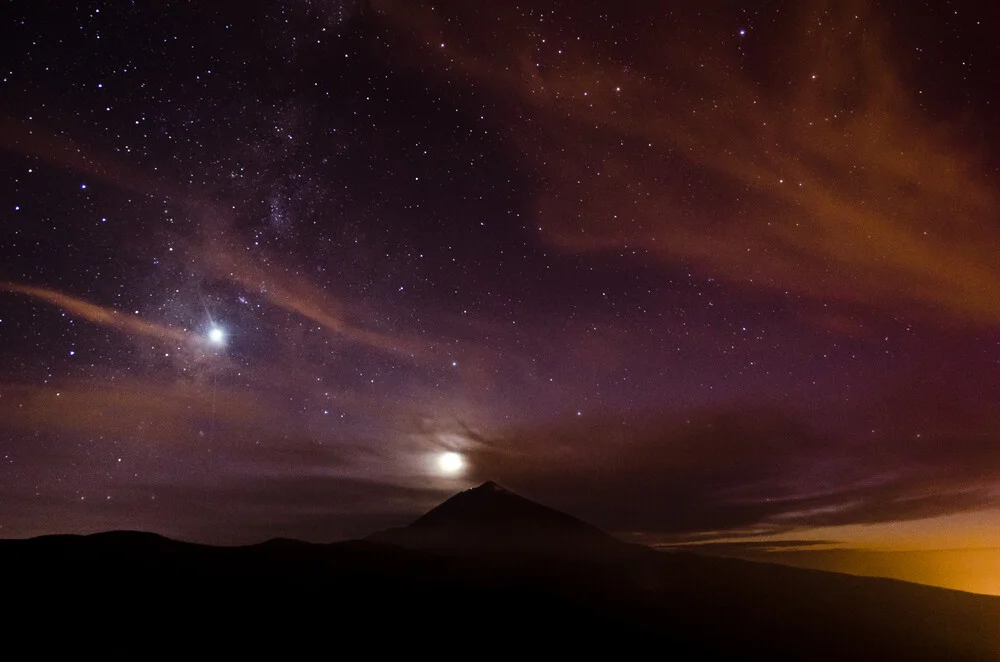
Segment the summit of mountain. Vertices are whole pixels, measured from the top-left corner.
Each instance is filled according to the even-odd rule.
[[[458,493],[404,527],[393,528],[375,533],[368,539],[393,544],[412,549],[460,555],[489,556],[517,555],[522,556],[568,556],[619,555],[631,547],[594,526],[572,516],[521,496],[493,481],[487,481],[478,486]]]

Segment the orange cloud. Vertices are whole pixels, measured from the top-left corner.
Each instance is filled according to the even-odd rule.
[[[23,154],[35,156],[51,164],[69,169],[118,187],[151,195],[164,196],[185,200],[189,198],[189,193],[164,178],[152,176],[147,172],[122,161],[119,157],[101,152],[48,129],[36,121],[23,122],[7,117],[0,116],[0,148]]]
[[[8,282],[0,282],[0,291],[25,295],[45,302],[61,308],[70,314],[97,324],[118,330],[125,333],[144,336],[156,339],[162,342],[178,344],[192,339],[194,335],[186,331],[144,320],[140,316],[121,312],[111,308],[100,306],[52,289]]]
[[[256,397],[224,388],[208,389],[202,386],[181,383],[168,385],[129,380],[116,382],[74,382],[58,386],[0,385],[0,417],[10,429],[68,432],[90,436],[105,436],[163,443],[189,443],[216,428],[220,431],[240,430],[239,438],[246,443],[249,433],[256,435],[281,432],[278,423],[273,422],[273,409]]]
[[[350,342],[369,347],[378,351],[412,360],[421,359],[429,353],[429,347],[418,339],[402,335],[368,329],[349,321],[341,302],[300,275],[261,265],[248,257],[238,252],[211,245],[204,252],[203,259],[218,275],[251,291],[261,294],[273,305],[313,321],[325,329]]]
[[[450,20],[462,7],[413,8],[410,3],[383,0],[376,4],[392,25],[408,27],[425,52],[436,54],[443,75],[470,80],[515,101],[518,119],[505,127],[524,158],[546,182],[535,197],[536,222],[544,239],[565,251],[637,251],[735,283],[901,311],[937,310],[958,319],[991,325],[1000,321],[1000,232],[994,222],[1000,206],[975,150],[961,140],[961,126],[937,122],[921,109],[884,50],[878,18],[865,2],[819,3],[802,13],[774,64],[754,78],[717,43],[696,45],[697,36],[672,40],[670,30],[684,30],[683,23],[635,31],[621,55],[586,48],[561,36],[556,16],[543,20],[497,6],[491,15]],[[474,43],[451,30],[501,18]],[[552,55],[558,45],[567,50],[562,56]]]

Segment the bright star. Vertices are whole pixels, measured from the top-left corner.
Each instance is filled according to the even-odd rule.
[[[208,337],[211,342],[215,344],[222,344],[225,337],[223,330],[217,327],[213,327],[208,333]]]

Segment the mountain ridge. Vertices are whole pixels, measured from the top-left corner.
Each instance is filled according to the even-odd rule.
[[[41,623],[64,634],[60,642],[84,641],[110,625],[134,647],[163,640],[167,631],[181,643],[208,635],[223,651],[238,647],[238,636],[252,653],[269,640],[281,651],[292,642],[328,643],[332,625],[342,638],[411,652],[436,634],[465,649],[519,650],[538,641],[561,651],[634,650],[653,645],[676,659],[842,660],[846,659],[995,661],[1000,658],[1000,599],[887,579],[860,577],[740,560],[657,551],[618,540],[587,523],[489,483],[456,494],[403,528],[404,544],[376,538],[321,544],[279,539],[242,547],[210,547],[143,533],[115,532],[85,536],[53,536],[23,540],[0,540],[0,567],[12,569],[5,581],[5,599],[19,606],[8,632],[30,631]]]

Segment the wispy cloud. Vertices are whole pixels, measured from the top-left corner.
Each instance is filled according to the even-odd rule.
[[[286,268],[265,264],[239,252],[209,242],[198,252],[203,262],[213,273],[265,298],[270,304],[314,322],[327,331],[349,342],[401,358],[416,361],[424,359],[429,353],[428,343],[406,334],[375,330],[349,318],[344,303],[306,278]]]
[[[867,439],[836,438],[819,432],[796,417],[773,409],[749,409],[586,419],[546,428],[518,429],[493,437],[482,437],[470,454],[477,476],[490,477],[618,531],[661,534],[661,539],[690,540],[692,535],[716,539],[748,534],[760,535],[822,527],[906,521],[991,508],[1000,476],[1000,449],[996,447],[997,425],[985,420],[974,434],[970,428],[960,436],[927,435],[915,438],[889,432]]]
[[[149,321],[136,314],[125,313],[116,309],[95,304],[54,289],[9,282],[0,282],[0,291],[27,296],[60,308],[72,315],[84,320],[129,334],[137,335],[155,339],[168,344],[178,344],[196,340],[198,336],[188,331]]]
[[[984,173],[982,158],[957,119],[947,123],[924,112],[883,47],[885,21],[867,2],[813,3],[790,25],[779,57],[751,75],[735,54],[736,45],[697,44],[697,35],[670,38],[686,24],[682,14],[659,18],[655,29],[631,36],[623,55],[563,39],[555,14],[543,21],[498,4],[483,15],[447,20],[459,7],[421,9],[406,3],[384,0],[376,4],[391,23],[405,28],[443,76],[467,79],[516,101],[515,119],[503,127],[545,184],[535,198],[536,225],[544,239],[567,252],[638,252],[749,288],[763,288],[911,313],[933,310],[961,320],[990,324],[1000,323],[1000,234],[993,220],[1000,209],[993,182]],[[494,42],[472,43],[452,31],[454,26],[493,20],[504,29],[482,29]]]

